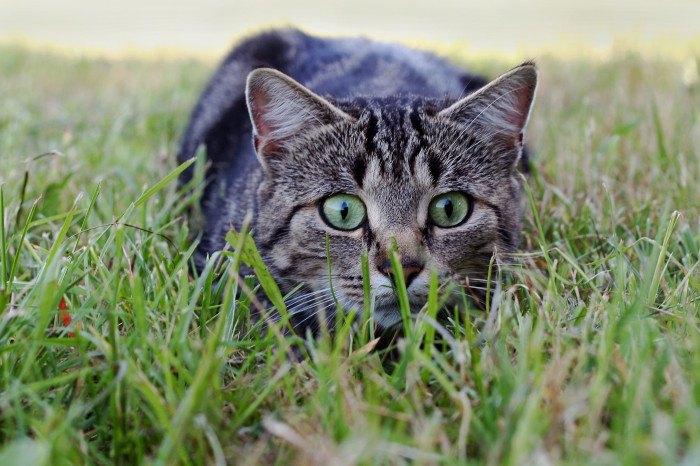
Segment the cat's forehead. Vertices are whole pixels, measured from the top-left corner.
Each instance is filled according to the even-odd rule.
[[[361,109],[356,114],[356,130],[361,142],[354,165],[355,179],[362,185],[369,183],[365,188],[371,189],[374,184],[386,191],[402,190],[407,191],[411,186],[425,190],[436,183],[442,163],[430,153],[430,128],[432,117],[448,104],[419,98],[404,97],[400,98],[365,100]]]
[[[419,121],[436,115],[439,111],[448,107],[455,101],[451,98],[440,99],[409,95],[398,95],[390,97],[366,97],[337,102],[338,107],[355,117],[359,125],[364,126],[376,125],[378,129],[390,131],[401,130],[407,128],[417,129]]]
[[[356,99],[349,103],[337,102],[333,103],[353,118],[325,126],[319,131],[297,140],[298,145],[289,159],[283,159],[282,177],[277,176],[276,182],[286,185],[285,180],[290,181],[290,190],[313,198],[335,192],[363,193],[384,205],[400,206],[410,209],[415,208],[421,199],[452,190],[470,190],[468,186],[490,173],[488,160],[471,154],[483,144],[473,144],[474,137],[460,125],[451,124],[437,114],[453,102],[442,100],[408,97]]]

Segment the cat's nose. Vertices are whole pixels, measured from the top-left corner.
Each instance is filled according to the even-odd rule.
[[[424,267],[415,261],[411,260],[402,260],[402,266],[404,279],[406,287],[408,288],[415,278],[419,275],[423,268]],[[379,268],[380,272],[393,280],[394,273],[393,269],[389,260],[386,260]]]

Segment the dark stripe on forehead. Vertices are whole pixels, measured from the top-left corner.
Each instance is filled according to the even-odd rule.
[[[386,159],[386,163],[390,165],[392,174],[394,179],[398,180],[402,179],[404,175],[403,170],[404,153],[406,148],[406,137],[404,125],[405,114],[396,109],[388,109],[380,113],[381,121],[380,131],[379,133],[389,152],[383,155]]]
[[[358,186],[361,188],[363,187],[363,182],[366,170],[366,163],[363,157],[359,157],[355,159],[353,167],[353,176]]]
[[[409,114],[409,118],[412,126],[415,132],[417,133],[418,137],[422,139],[424,136],[423,124],[422,123],[421,118],[416,108],[413,108]]]
[[[420,144],[414,144],[408,157],[408,165],[411,176],[415,176],[415,161],[417,157],[420,152],[421,148]]]
[[[434,185],[438,182],[442,173],[443,167],[442,163],[434,154],[430,154],[427,158],[428,163],[428,167],[431,175],[432,181]]]
[[[401,135],[397,132],[401,130],[400,126],[401,120],[395,109],[390,108],[386,108],[378,112],[379,121],[378,125],[379,127],[379,140],[386,143],[390,147],[392,147],[397,138]]]
[[[418,142],[418,144],[413,148],[408,160],[409,169],[412,176],[415,176],[415,162],[420,150],[425,148],[427,146],[424,133],[423,123],[417,109],[413,108],[408,116]]]
[[[367,127],[365,135],[365,149],[367,154],[371,154],[375,151],[376,147],[374,141],[377,131],[377,118],[374,113],[370,113],[368,118]]]

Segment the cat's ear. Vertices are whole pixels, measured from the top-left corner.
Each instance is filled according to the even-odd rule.
[[[271,159],[284,157],[288,145],[296,136],[342,120],[353,121],[351,117],[321,97],[312,92],[291,78],[276,70],[268,68],[260,68],[252,71],[247,78],[246,97],[250,118],[252,123],[255,149],[264,168],[267,168],[267,162]]]
[[[534,64],[526,63],[507,72],[489,83],[485,86],[440,112],[439,116],[460,122],[470,127],[479,128],[490,136],[504,142],[511,147],[519,149],[522,147],[522,138],[525,126],[528,120],[536,92],[538,77],[538,73]]]

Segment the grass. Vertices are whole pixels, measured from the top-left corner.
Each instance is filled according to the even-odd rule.
[[[292,365],[284,351],[294,339],[273,331],[244,333],[254,282],[235,273],[239,263],[258,260],[245,235],[230,237],[239,246],[197,278],[187,268],[193,249],[185,213],[198,199],[177,189],[174,153],[189,112],[215,63],[183,59],[164,61],[84,59],[3,45],[0,49],[0,262],[0,464],[152,463],[319,464],[589,463],[602,464],[697,464],[700,460],[700,93],[699,83],[680,79],[689,63],[620,53],[603,62],[540,56],[541,84],[528,135],[537,157],[525,200],[520,265],[505,276],[498,312],[457,316],[448,324],[435,324],[436,292],[419,320],[409,320],[393,361],[372,348],[371,326],[351,327],[347,319],[310,346],[307,361]],[[454,57],[472,68],[493,76],[513,64]],[[264,279],[266,291],[274,294],[274,284]]]

